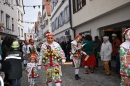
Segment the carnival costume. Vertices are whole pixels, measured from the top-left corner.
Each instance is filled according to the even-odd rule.
[[[26,69],[28,73],[28,80],[30,84],[30,86],[32,86],[36,85],[36,84],[38,80],[37,78],[39,77],[37,69],[38,69],[37,66],[36,60],[36,56],[35,55],[31,55],[30,58],[31,59],[35,59],[35,62],[34,63],[30,62],[27,64],[27,68]]]
[[[57,86],[61,86],[61,77],[59,76],[62,76],[61,68],[60,63],[62,62],[60,61],[65,62],[65,58],[66,60],[64,52],[61,47],[58,43],[53,41],[51,44],[48,44],[48,42],[46,42],[43,44],[42,45],[40,53],[40,57],[41,56],[43,57],[42,62],[43,62],[46,73],[46,82],[47,86],[52,86],[52,80],[54,80],[56,85]],[[46,35],[46,37],[52,36],[52,37],[54,36],[53,33],[49,32],[47,32]]]
[[[120,68],[121,80],[120,86],[129,86],[130,84],[130,28],[129,28],[125,30],[123,34],[125,35],[125,37],[126,41],[120,45],[120,60],[121,64]]]
[[[71,43],[71,49],[72,47],[71,52],[70,60],[71,59],[73,59],[74,64],[75,68],[75,78],[76,80],[81,79],[78,74],[79,73],[79,69],[81,61],[81,55],[84,54],[87,58],[85,58],[87,61],[88,55],[80,49],[82,49],[82,48],[85,44],[82,45],[79,41],[82,39],[82,36],[78,34],[77,36],[76,34],[75,41],[74,39]]]

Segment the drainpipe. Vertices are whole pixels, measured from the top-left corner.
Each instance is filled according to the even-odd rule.
[[[74,38],[76,34],[75,29],[73,29],[72,24],[72,19],[71,6],[71,1],[73,0],[68,0],[69,2],[69,9],[70,21],[70,27],[71,25],[70,29],[72,29],[74,34]]]

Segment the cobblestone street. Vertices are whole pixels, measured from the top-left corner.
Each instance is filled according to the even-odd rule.
[[[120,78],[119,80],[118,75],[113,72],[112,71],[110,76],[105,76],[104,73],[103,67],[100,67],[96,68],[95,73],[84,74],[84,68],[80,68],[80,71],[79,76],[82,78],[79,80],[75,80],[74,75],[74,67],[70,66],[62,66],[62,75],[63,73],[62,80],[63,82],[62,86],[121,86],[119,85],[120,81]],[[40,77],[39,76],[38,86],[46,86],[45,83],[45,73],[43,67],[42,70],[39,70],[39,75]],[[22,82],[22,86],[29,86],[27,78],[27,74],[24,70],[23,73],[23,77],[21,81]],[[54,84],[53,86],[55,86]]]

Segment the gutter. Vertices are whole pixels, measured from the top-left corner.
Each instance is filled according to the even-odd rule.
[[[72,17],[71,8],[71,0],[67,0],[69,1],[69,9],[70,21],[70,29],[72,29],[74,34],[74,38],[76,34],[75,29],[73,29],[72,21]]]

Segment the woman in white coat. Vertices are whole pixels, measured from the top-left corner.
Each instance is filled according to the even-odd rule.
[[[110,75],[109,61],[111,60],[112,46],[110,42],[109,41],[109,37],[108,36],[104,36],[103,38],[103,42],[101,47],[100,56],[101,54],[101,59],[103,63],[105,70],[105,75]]]

